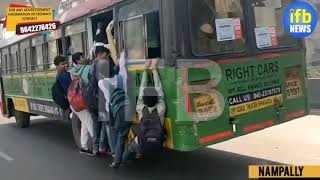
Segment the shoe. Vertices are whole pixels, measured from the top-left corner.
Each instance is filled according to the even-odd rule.
[[[112,162],[109,166],[110,168],[114,168],[115,169],[119,167],[121,165],[118,163]]]
[[[80,151],[78,151],[82,154],[85,154],[90,156],[94,156],[94,152],[93,154],[90,150],[80,149]]]
[[[93,152],[93,155],[96,156],[100,156],[102,154],[99,152]]]
[[[98,152],[102,155],[107,155],[111,156],[113,154],[109,151],[105,150],[104,151],[100,151]]]

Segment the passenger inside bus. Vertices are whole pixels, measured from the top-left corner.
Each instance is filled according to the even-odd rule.
[[[193,47],[192,46],[193,52],[197,55],[208,55],[219,54],[229,52],[243,51],[241,50],[244,49],[244,38],[237,40],[233,40],[219,41],[218,38],[216,28],[216,20],[220,19],[235,18],[240,18],[241,24],[244,16],[242,7],[241,0],[192,0],[190,8],[191,8],[190,13],[191,13],[190,20],[192,35],[191,39]]]

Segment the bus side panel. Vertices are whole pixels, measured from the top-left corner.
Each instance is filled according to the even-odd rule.
[[[177,81],[178,85],[178,89],[177,118],[173,125],[176,130],[175,143],[175,149],[183,151],[188,151],[193,150],[260,130],[304,116],[308,113],[306,79],[305,74],[304,55],[300,52],[295,53],[273,54],[266,56],[261,56],[243,60],[233,61],[221,61],[220,63],[222,78],[217,86],[208,84],[208,80],[219,79],[210,73],[206,73],[203,69],[193,66],[178,70],[181,74]],[[208,65],[206,68],[210,70],[213,66]]]

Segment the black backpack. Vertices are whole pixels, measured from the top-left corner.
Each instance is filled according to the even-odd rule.
[[[93,111],[94,110],[98,110],[98,81],[96,77],[96,74],[97,60],[95,60],[91,67],[90,71],[88,75],[89,83],[87,87],[88,88],[83,89],[83,94],[84,98],[86,101],[89,109]]]
[[[144,107],[143,112],[143,116],[140,123],[140,128],[139,139],[141,150],[144,153],[154,152],[158,152],[162,150],[165,139],[165,131],[161,123],[160,118],[158,114],[157,108],[155,108],[151,114],[147,108],[148,107]]]
[[[52,97],[53,101],[63,109],[68,109],[70,105],[69,106],[69,102],[65,94],[64,93],[63,89],[58,80],[57,78],[56,81],[52,87],[51,89],[52,95]]]

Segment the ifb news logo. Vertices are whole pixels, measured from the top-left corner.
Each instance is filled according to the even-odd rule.
[[[289,35],[296,38],[304,38],[312,34],[312,33],[315,29],[317,25],[318,18],[317,16],[317,12],[309,3],[301,1],[297,1],[290,4],[287,8],[284,14],[283,18],[283,22],[286,30]]]

